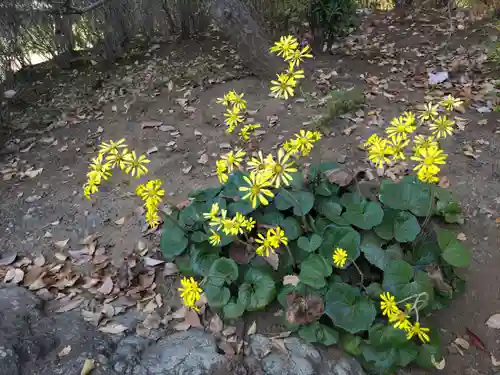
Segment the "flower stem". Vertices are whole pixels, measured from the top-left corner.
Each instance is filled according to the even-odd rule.
[[[359,267],[353,259],[352,263],[358,272],[360,276],[361,280],[360,281],[360,286],[364,289],[366,289],[364,285],[364,275],[360,268]]]

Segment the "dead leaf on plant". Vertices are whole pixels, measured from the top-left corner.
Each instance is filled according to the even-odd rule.
[[[209,325],[209,330],[213,333],[220,333],[222,330],[224,325],[222,320],[216,313],[211,319]]]
[[[238,242],[234,242],[230,245],[229,252],[229,257],[239,264],[248,264],[253,257],[254,256],[251,252],[247,250],[247,246]]]
[[[256,323],[257,322],[253,321],[249,328],[247,332],[247,336],[250,336],[255,334],[256,332],[257,326],[256,328]]]
[[[318,320],[324,313],[324,301],[320,296],[313,294],[309,294],[305,296],[301,296],[295,292],[292,292],[287,295],[286,300],[287,303],[286,316],[287,321],[292,324],[308,324]]]
[[[283,285],[292,285],[296,286],[300,281],[300,278],[296,275],[285,275],[283,279]]]

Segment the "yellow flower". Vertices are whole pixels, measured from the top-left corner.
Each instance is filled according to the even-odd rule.
[[[423,343],[430,342],[430,338],[428,334],[427,334],[430,330],[429,328],[421,327],[419,322],[416,322],[411,329],[407,334],[407,338],[408,340],[412,339],[414,335],[417,335],[418,337]]]
[[[290,79],[298,80],[304,78],[305,78],[304,71],[305,70],[295,70],[293,64],[291,63],[290,62],[289,67],[286,72],[287,77]]]
[[[380,307],[382,311],[382,314],[387,316],[390,318],[394,315],[399,313],[400,310],[397,306],[396,302],[395,297],[390,294],[389,292],[385,292],[385,293],[380,294],[381,301],[380,303]]]
[[[147,182],[147,183],[139,185],[136,189],[136,194],[140,197],[145,201],[149,201],[154,205],[158,205],[161,201],[163,196],[165,195],[165,191],[161,187],[162,182],[158,179],[154,179]]]
[[[417,128],[411,123],[406,122],[405,118],[401,116],[397,118],[394,118],[391,122],[391,126],[386,129],[386,133],[390,136],[394,136],[393,135],[402,137],[402,138],[406,139],[408,134],[410,134]]]
[[[124,144],[125,140],[124,137],[116,142],[110,140],[109,143],[104,142],[99,145],[100,150],[99,153],[102,154],[108,153],[112,154],[114,153],[118,153],[120,148],[124,148],[128,147]]]
[[[246,219],[242,213],[237,212],[234,218],[233,219],[233,231],[232,233],[233,235],[242,234],[245,227],[246,221]]]
[[[224,94],[223,98],[217,98],[216,103],[218,104],[222,104],[227,107],[229,107],[233,102],[234,95],[234,91],[231,91],[226,94]]]
[[[291,53],[285,59],[285,61],[289,61],[291,66],[293,67],[297,67],[303,62],[305,58],[312,58],[311,49],[309,45],[305,45],[301,50],[297,49],[295,50]]]
[[[267,167],[269,171],[271,181],[277,189],[282,184],[288,186],[292,180],[292,176],[289,174],[297,171],[297,167],[296,169],[293,162],[288,162],[290,155],[289,153],[288,155],[282,147],[278,150],[276,162],[274,159],[273,155],[269,154],[266,158]]]
[[[214,226],[218,227],[215,229],[220,230],[223,224],[222,221],[225,220],[226,220],[227,214],[227,210],[223,209],[221,209],[220,212],[220,217],[215,217],[210,220],[209,224],[210,226]]]
[[[147,167],[144,165],[150,163],[150,159],[149,161],[144,154],[137,157],[135,151],[131,151],[130,153],[126,155],[125,162],[126,164],[124,172],[132,176],[136,176],[138,178],[147,173],[148,171]]]
[[[257,173],[261,173],[267,170],[268,166],[266,160],[263,156],[262,151],[258,150],[260,151],[256,154],[258,155],[253,157],[247,163],[247,169],[252,172]]]
[[[429,128],[434,132],[432,133],[437,139],[441,138],[445,138],[453,133],[453,126],[455,122],[450,120],[445,116],[441,116],[436,119],[435,119],[433,123],[429,125]]]
[[[278,226],[274,229],[269,229],[267,233],[268,238],[272,239],[271,240],[271,245],[276,248],[278,248],[281,244],[288,245],[288,239],[285,234],[284,230]]]
[[[91,160],[91,163],[89,167],[90,171],[87,175],[88,177],[90,173],[94,172],[102,178],[102,179],[107,180],[111,175],[111,164],[103,161],[103,154],[100,153],[95,157]]]
[[[407,111],[403,113],[403,119],[407,125],[411,126],[414,125],[415,121],[416,121],[414,112],[409,111]]]
[[[247,101],[243,99],[244,93],[238,94],[234,91],[232,91],[232,100],[233,106],[241,111],[243,111],[246,109],[246,105]]]
[[[283,56],[285,59],[289,56],[296,50],[298,46],[298,42],[296,38],[290,35],[288,36],[282,36],[278,42],[275,42],[274,46],[270,48],[270,52],[277,52],[278,57],[279,56]]]
[[[88,173],[88,179],[86,183],[84,184],[83,189],[84,195],[87,199],[91,199],[91,195],[97,192],[98,190],[98,186],[100,185],[101,181],[101,176],[98,172],[94,171],[92,171]]]
[[[240,110],[238,107],[234,106],[232,108],[228,108],[224,114],[225,118],[226,116],[225,122],[227,126],[231,128],[235,128],[238,124],[244,121],[244,117],[240,115]]]
[[[382,138],[377,134],[372,134],[363,144],[364,147],[367,147],[380,142],[384,138]]]
[[[234,235],[238,233],[235,233],[235,223],[233,219],[232,219],[225,218],[220,220],[220,227],[223,233],[227,235]]]
[[[439,172],[434,172],[428,169],[421,168],[417,173],[417,176],[420,181],[430,183],[435,183],[439,181],[439,178],[435,175]]]
[[[288,77],[288,74],[281,74],[277,75],[277,80],[272,80],[271,83],[273,85],[270,89],[274,96],[281,99],[287,99],[294,96],[294,89],[296,85],[296,80],[292,78]]]
[[[192,277],[188,278],[184,277],[181,281],[181,288],[177,288],[180,293],[180,297],[183,299],[183,303],[188,307],[194,310],[200,310],[194,305],[200,298],[203,291],[199,286],[199,285]]]
[[[216,172],[218,179],[221,184],[225,184],[228,180],[228,173],[227,175],[228,168],[225,160],[219,160],[217,161],[216,162]]]
[[[368,151],[369,156],[368,157],[371,162],[375,164],[377,168],[382,168],[386,164],[390,162],[388,155],[391,155],[391,150],[387,143],[387,140],[383,139],[376,143],[371,145]]]
[[[459,99],[452,97],[454,96],[449,95],[443,99],[440,103],[440,105],[448,111],[451,111],[455,109],[456,108],[460,107],[463,103],[464,102]]]
[[[219,207],[218,203],[213,203],[211,207],[211,209],[209,213],[203,213],[204,218],[208,220],[211,220],[216,219],[219,213]]]
[[[250,178],[246,176],[243,177],[244,181],[249,185],[247,186],[243,186],[239,188],[239,190],[246,193],[242,198],[250,200],[253,208],[256,208],[258,200],[264,206],[269,205],[269,198],[273,198],[274,196],[273,192],[269,188],[271,187],[271,183],[268,176],[261,173],[250,173]]]
[[[322,135],[320,131],[313,131],[312,134],[312,139],[314,142],[319,141],[322,137]]]
[[[419,115],[419,119],[423,121],[429,120],[433,120],[438,114],[437,110],[438,110],[439,105],[434,105],[430,102],[426,104],[425,103],[424,108]]]
[[[107,161],[110,165],[113,168],[118,166],[124,172],[127,165],[127,163],[126,159],[129,152],[126,147],[125,149],[110,153],[106,158]]]
[[[273,240],[268,236],[270,235],[265,236],[261,233],[259,233],[257,238],[255,240],[256,244],[257,243],[261,245],[256,248],[256,254],[264,257],[264,256],[268,257],[270,254],[274,254],[275,252],[273,245]]]
[[[418,154],[422,149],[426,149],[432,147],[436,147],[436,149],[439,145],[433,136],[430,136],[426,137],[422,135],[416,135],[413,142],[414,144],[414,148],[413,150],[415,154]]]
[[[247,153],[242,150],[236,150],[235,152],[231,151],[221,157],[225,162],[225,164],[229,173],[233,172],[233,170],[240,167],[242,160],[243,162],[243,158],[246,154]]]
[[[390,317],[389,315],[389,322],[396,328],[398,328],[407,332],[411,330],[412,329],[412,325],[410,321],[409,320],[410,316],[405,312],[402,311],[398,309],[398,312],[394,312]]]
[[[249,232],[255,227],[256,223],[256,222],[253,218],[249,217],[251,218],[246,219],[245,223],[243,225],[248,232]]]
[[[339,248],[337,248],[333,251],[332,258],[335,266],[339,268],[345,267],[344,266],[348,257],[348,255],[345,249]]]
[[[248,124],[250,125],[245,125],[243,126],[238,134],[241,140],[246,141],[248,141],[250,136],[255,130],[260,128],[262,126],[259,124]]]
[[[414,168],[414,170],[419,170],[423,169],[425,173],[429,172],[430,174],[434,174],[438,173],[440,169],[437,165],[443,165],[448,155],[443,153],[443,150],[436,147],[429,148],[420,150],[418,154],[410,158],[418,163]]]
[[[309,154],[313,147],[315,137],[312,131],[299,130],[299,134],[294,135],[296,136],[296,140],[292,140],[289,142],[296,143],[297,147],[300,152],[302,156],[306,156]]]
[[[148,224],[150,228],[156,228],[160,223],[160,218],[158,214],[157,208],[154,207],[147,204],[146,205],[147,209],[146,214],[146,221]]]
[[[405,139],[401,136],[396,136],[392,135],[388,143],[389,152],[392,156],[393,161],[394,160],[405,160],[406,158],[404,154],[405,148],[409,143],[409,139]]]
[[[219,233],[211,229],[210,228],[210,232],[213,234],[209,237],[209,243],[213,246],[218,246],[221,242],[221,237]]]

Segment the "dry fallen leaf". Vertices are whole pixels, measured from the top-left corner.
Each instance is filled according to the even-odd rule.
[[[170,262],[169,262],[164,265],[164,269],[163,274],[165,276],[169,276],[174,275],[178,273],[178,269],[176,265],[174,263]]]
[[[64,240],[54,242],[54,246],[59,250],[64,250],[69,241],[69,238]]]
[[[119,323],[113,322],[111,322],[106,325],[98,328],[98,330],[104,333],[115,334],[120,334],[124,332],[128,329],[125,325]]]
[[[84,300],[83,296],[69,301],[67,304],[64,304],[56,310],[54,311],[57,313],[61,313],[70,311],[75,309],[81,305]]]
[[[112,292],[114,284],[113,283],[112,279],[108,276],[106,277],[105,277],[101,286],[97,291],[100,293],[105,294],[109,294]]]
[[[124,224],[126,219],[124,218],[126,217],[122,217],[122,218],[115,220],[115,224],[118,225],[122,225]]]
[[[443,370],[445,368],[446,362],[444,356],[443,359],[439,362],[438,363],[435,359],[434,355],[431,355],[431,362],[435,367],[435,368],[439,370]]]
[[[149,257],[144,257],[143,260],[145,266],[148,267],[153,267],[163,263],[165,262],[162,260],[156,259]]]
[[[498,361],[494,355],[492,354],[494,353],[490,353],[490,355],[491,361],[493,366],[496,367],[500,366],[500,361]]]
[[[458,233],[456,237],[459,241],[466,241],[467,239],[466,235],[462,232],[460,233]]]
[[[500,329],[500,313],[496,313],[489,317],[485,324],[490,328],[496,329]]]
[[[6,283],[18,284],[23,280],[24,276],[24,271],[18,268],[10,268],[5,275],[3,282]]]
[[[256,326],[256,321],[253,321],[247,332],[247,336],[250,336],[255,334],[256,332],[257,327]]]
[[[186,317],[188,310],[184,305],[183,307],[182,307],[174,312],[172,315],[172,318],[175,319],[182,319]]]
[[[329,181],[330,182],[338,185],[342,187],[349,185],[353,179],[354,176],[350,172],[340,169],[333,169],[335,170],[330,170],[325,173],[326,176]]]
[[[223,322],[221,318],[216,314],[215,314],[210,321],[209,326],[209,330],[213,333],[219,333],[222,331],[223,327]]]
[[[459,337],[455,339],[454,343],[466,350],[468,350],[470,346],[469,342],[464,339],[460,337]]]
[[[17,257],[17,253],[15,252],[14,252],[6,255],[0,259],[0,266],[6,266],[11,264],[15,261]]]
[[[89,375],[94,368],[95,368],[95,364],[93,359],[86,359],[82,368],[80,375]]]
[[[44,168],[38,168],[40,169],[32,170],[32,169],[27,171],[22,174],[26,176],[33,178],[37,176],[42,173],[43,169]]]
[[[71,345],[69,345],[65,346],[58,354],[58,357],[63,357],[69,354],[71,350]]]

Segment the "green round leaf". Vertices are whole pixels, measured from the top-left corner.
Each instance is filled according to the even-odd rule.
[[[408,342],[405,331],[397,328],[395,328],[391,325],[381,324],[375,324],[370,328],[369,333],[369,339],[371,344],[378,347],[384,348],[399,347],[404,345]]]
[[[379,301],[380,299],[380,295],[384,292],[380,283],[378,283],[374,282],[376,283],[372,283],[366,288],[366,292],[369,297],[374,300]]]
[[[341,337],[341,341],[342,347],[346,352],[354,356],[358,356],[361,355],[361,350],[360,346],[362,341],[361,337],[347,333],[343,333]]]
[[[321,255],[316,254],[312,254],[301,264],[301,268],[299,277],[301,282],[315,289],[319,289],[325,286],[326,282],[325,278],[329,276],[332,272],[332,268],[331,264],[324,259]]]
[[[285,234],[290,241],[297,239],[302,233],[302,229],[300,224],[297,219],[291,216],[286,218],[282,221],[281,226],[285,233]]]
[[[317,186],[316,185],[314,191],[316,195],[318,195],[328,197],[332,195],[337,193],[339,189],[339,186],[331,183],[328,181],[324,179],[323,178]]]
[[[209,271],[210,281],[213,285],[217,285],[221,286],[225,283],[230,284],[238,278],[238,267],[235,261],[231,259],[225,258],[218,258],[212,265]]]
[[[210,208],[207,203],[203,202],[197,202],[195,201],[190,204],[179,212],[179,223],[181,227],[187,228],[191,228],[196,224],[205,222],[205,219],[202,213],[206,213]]]
[[[351,204],[347,207],[347,211],[342,214],[342,217],[347,220],[350,224],[362,229],[368,230],[381,223],[383,218],[384,212],[382,208],[378,203],[374,202],[363,202],[357,205]]]
[[[368,330],[374,322],[377,313],[373,302],[368,298],[361,295],[360,290],[345,283],[334,283],[327,292],[325,298],[325,312],[332,320],[335,325],[351,333],[356,333]]]
[[[266,211],[264,214],[256,213],[256,220],[259,224],[263,224],[275,226],[281,226],[284,220],[284,215],[280,212],[275,209],[271,209],[273,210]]]
[[[230,203],[228,206],[228,213],[231,217],[236,215],[236,213],[240,213],[244,215],[248,215],[250,213],[254,211],[254,209],[251,204],[252,203],[248,200],[238,200],[238,201]]]
[[[260,310],[264,308],[273,301],[276,295],[276,287],[273,278],[265,272],[257,268],[249,268],[245,274],[244,278],[245,282],[241,287],[245,284],[249,285],[250,289],[249,300],[247,310],[251,311]]]
[[[245,311],[246,306],[245,306],[241,304],[237,301],[231,300],[228,304],[223,307],[223,314],[225,318],[229,319],[233,319],[241,317]]]
[[[395,260],[389,264],[384,273],[384,277],[382,286],[385,291],[389,291],[396,296],[400,296],[404,287],[411,281],[414,275],[414,271],[412,266],[408,263],[404,261],[400,260]]]
[[[440,230],[438,233],[438,244],[442,251],[441,257],[449,264],[455,267],[465,267],[469,265],[471,260],[471,255],[468,249],[464,247],[460,241],[456,239],[455,233],[445,230]]]
[[[296,171],[298,172],[294,172],[290,173],[292,179],[290,183],[290,187],[295,190],[299,190],[303,188],[305,183],[305,181],[303,173],[300,171]]]
[[[398,350],[395,348],[390,348],[384,349],[376,347],[372,345],[362,344],[361,349],[363,359],[367,362],[366,369],[372,373],[377,374],[392,374],[396,369],[399,358],[398,354]]]
[[[206,277],[210,274],[209,271],[212,265],[220,258],[219,253],[220,248],[214,248],[207,244],[206,246],[200,245],[193,245],[191,249],[191,258],[192,268],[194,272],[198,275]]]
[[[318,177],[323,173],[329,170],[337,169],[339,167],[337,163],[333,162],[323,162],[325,163],[314,164],[310,166],[308,174],[308,180],[311,181],[315,180]]]
[[[222,186],[219,186],[219,187],[202,190],[198,190],[192,191],[189,195],[190,198],[194,198],[195,201],[202,202],[210,202],[213,198],[219,194],[222,189]]]
[[[307,342],[312,343],[319,343],[328,346],[333,345],[337,343],[339,338],[339,333],[335,330],[327,326],[323,325],[318,322],[315,322],[301,327],[298,332],[299,336]]]
[[[343,194],[340,200],[340,203],[347,209],[351,207],[356,207],[360,205],[366,201],[364,197],[358,192],[349,192],[344,194]]]
[[[407,366],[417,358],[418,354],[418,346],[416,345],[412,342],[408,342],[403,346],[398,348],[398,365],[401,367],[405,367]]]
[[[397,214],[395,218],[394,225],[394,235],[396,240],[401,243],[410,242],[414,240],[420,232],[420,226],[418,222],[416,217],[412,214],[406,211],[402,211]]]
[[[313,252],[318,249],[322,242],[322,237],[317,234],[314,233],[309,237],[302,236],[298,238],[297,245],[303,250],[309,252]]]
[[[385,208],[382,223],[374,227],[373,229],[378,236],[385,240],[390,240],[394,238],[394,222],[397,215],[399,211],[388,208]]]
[[[186,236],[184,231],[175,223],[173,219],[167,216],[164,220],[162,236],[160,242],[160,247],[164,256],[168,260],[173,260],[177,256],[183,253],[186,248],[188,244],[188,240]]]
[[[357,231],[350,227],[340,227],[332,225],[326,228],[323,235],[323,242],[318,250],[324,258],[329,260],[332,265],[333,263],[332,255],[335,248],[344,248],[348,254],[349,260],[354,261],[359,257],[360,253],[359,245],[361,240],[360,235]]]
[[[441,341],[439,333],[439,330],[434,329],[429,333],[430,338],[430,342],[419,346],[418,349],[418,354],[415,362],[417,365],[426,369],[435,369],[432,359],[433,357],[435,362],[439,362],[442,358]]]
[[[334,196],[335,197],[325,198],[320,197],[316,199],[316,209],[320,214],[324,216],[331,221],[339,225],[345,226],[349,224],[345,218],[341,217],[341,215],[343,208],[338,197]]]
[[[380,199],[382,203],[390,208],[398,210],[408,210],[417,216],[424,217],[431,213],[432,215],[432,203],[430,191],[430,185],[426,184],[420,183],[412,179],[407,179],[400,183],[395,183],[389,180],[384,181],[381,186],[380,193]]]
[[[204,291],[208,301],[208,304],[213,308],[220,308],[224,306],[229,302],[230,298],[230,292],[228,288],[224,286],[215,285],[210,282],[208,282],[204,289]]]
[[[312,208],[314,204],[314,196],[312,193],[305,191],[294,191],[289,193],[292,197],[294,203],[293,207],[293,211],[294,215],[299,216],[305,216]]]
[[[204,232],[200,231],[196,231],[191,234],[191,239],[192,241],[197,243],[201,243],[208,240],[208,235]]]
[[[381,246],[385,244],[385,241],[381,239],[372,232],[365,232],[362,234],[362,238],[360,247],[366,258],[369,262],[382,270],[385,270],[392,260],[390,254],[385,250]]]

